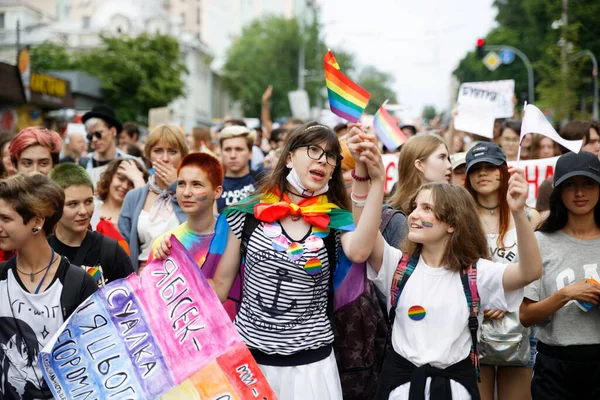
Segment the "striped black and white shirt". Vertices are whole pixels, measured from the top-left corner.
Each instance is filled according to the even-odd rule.
[[[327,251],[325,245],[315,252],[304,249],[303,255],[296,261],[291,260],[285,251],[277,251],[273,246],[271,238],[264,234],[264,224],[260,223],[249,238],[244,273],[243,295],[240,310],[234,322],[249,348],[258,350],[267,354],[290,355],[301,351],[317,349],[331,344],[334,338],[327,312],[327,295],[330,273]],[[242,212],[232,212],[227,217],[230,227],[237,237],[241,240],[244,222],[247,214]],[[320,272],[314,275],[308,274],[305,270],[305,265],[308,260],[317,257],[323,264]],[[310,230],[302,240],[297,242],[301,244],[311,235]],[[293,241],[282,228],[282,235]]]

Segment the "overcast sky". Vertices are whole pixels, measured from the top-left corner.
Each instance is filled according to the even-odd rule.
[[[325,32],[325,41],[333,49],[340,47],[354,53],[359,64],[371,64],[382,70],[392,73],[396,80],[395,87],[399,102],[409,107],[407,114],[414,116],[420,115],[424,105],[433,104],[438,110],[449,108],[451,74],[465,54],[474,48],[477,38],[485,35],[494,25],[495,10],[492,6],[493,0],[316,0],[321,8],[321,16]]]

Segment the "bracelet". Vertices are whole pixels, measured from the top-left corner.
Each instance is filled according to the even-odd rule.
[[[370,178],[369,176],[365,177],[361,177],[356,175],[355,170],[356,169],[352,169],[351,174],[352,178],[357,181],[360,182],[365,182],[369,180],[370,180]]]
[[[354,199],[359,200],[363,200],[367,198],[368,197],[368,193],[363,195],[359,195],[353,192],[351,192],[351,195]]]
[[[364,200],[362,200],[362,201],[355,198],[354,193],[351,193],[350,197],[354,205],[358,207],[364,207],[366,201]]]

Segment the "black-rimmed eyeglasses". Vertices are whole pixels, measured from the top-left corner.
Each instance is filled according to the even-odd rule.
[[[303,147],[307,147],[307,154],[311,159],[319,161],[324,153],[326,156],[326,161],[330,166],[335,167],[340,164],[343,158],[339,153],[329,152],[317,145],[299,145],[294,148],[294,150]]]

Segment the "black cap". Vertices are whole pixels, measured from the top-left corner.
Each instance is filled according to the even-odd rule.
[[[84,123],[88,120],[92,118],[97,118],[101,119],[110,124],[116,128],[118,134],[123,130],[122,125],[120,121],[116,117],[114,110],[108,106],[104,105],[96,105],[88,112],[82,116],[82,122]]]
[[[502,149],[494,143],[488,142],[478,142],[466,153],[466,172],[468,173],[472,166],[478,163],[487,162],[499,167],[501,164],[506,163],[506,157]]]
[[[558,186],[566,180],[575,176],[584,176],[593,179],[600,184],[600,161],[597,156],[592,153],[581,151],[578,153],[574,153],[570,152],[563,155],[557,161],[554,173],[554,187]]]

